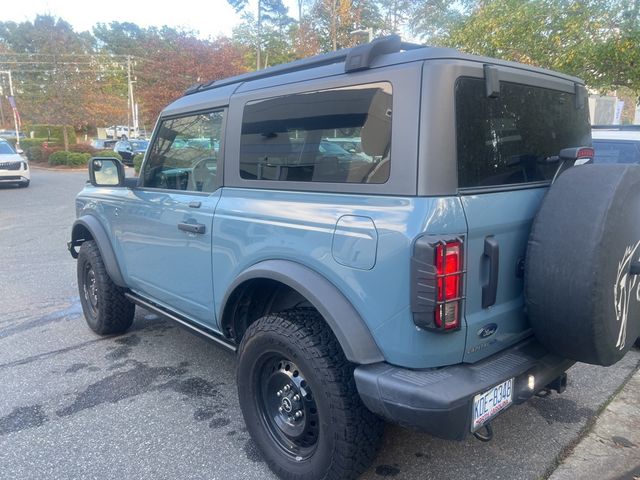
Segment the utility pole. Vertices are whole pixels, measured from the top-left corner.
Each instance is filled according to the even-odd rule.
[[[256,67],[256,71],[261,68],[261,60],[262,26],[262,4],[261,0],[258,0],[257,28],[257,44]]]
[[[14,108],[15,103],[15,99],[12,82],[12,78],[11,71],[0,71],[0,74],[7,74],[9,81],[9,92],[13,102],[12,107],[14,122],[15,127],[16,145],[18,148],[20,145],[18,119],[16,112],[17,108]]]
[[[4,96],[4,91],[2,85],[0,85],[0,123],[4,128],[5,123],[5,119],[3,107],[2,103],[2,99]]]
[[[131,124],[131,111],[133,104],[133,97],[131,79],[131,58],[129,54],[127,57],[127,83],[128,87],[127,108],[127,139],[131,138],[130,126]]]

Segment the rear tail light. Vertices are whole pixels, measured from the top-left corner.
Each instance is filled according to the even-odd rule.
[[[463,250],[463,237],[448,237],[425,235],[416,239],[411,265],[411,305],[414,323],[421,328],[441,332],[451,332],[461,328],[461,320],[464,297],[463,292],[464,269]]]
[[[461,259],[462,244],[459,240],[451,242],[443,243],[437,245],[435,251],[435,258],[437,285],[436,299],[437,298],[434,322],[436,327],[448,330],[456,329],[460,327],[460,311],[462,264]]]

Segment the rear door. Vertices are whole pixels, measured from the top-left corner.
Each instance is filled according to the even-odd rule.
[[[510,78],[508,74],[496,68],[501,79],[499,91],[489,97],[484,77],[459,77],[455,86],[458,187],[468,226],[468,235],[466,240],[467,274],[465,312],[467,335],[464,360],[468,362],[479,360],[529,335],[530,331],[524,308],[523,286],[526,249],[531,224],[558,165],[545,161],[565,148],[590,145],[590,131],[585,94],[576,99],[575,92],[582,87],[568,81],[544,81],[541,75],[532,75],[531,79],[518,75],[520,81],[501,81]]]

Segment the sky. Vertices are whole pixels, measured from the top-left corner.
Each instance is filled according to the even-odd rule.
[[[0,21],[32,21],[37,14],[49,14],[63,19],[72,25],[76,31],[90,30],[95,23],[108,23],[112,21],[136,23],[142,27],[167,25],[173,27],[182,27],[199,32],[201,38],[214,37],[221,35],[231,35],[232,30],[240,21],[240,17],[225,0],[180,0],[173,2],[158,0],[21,0],[16,1],[4,0],[7,4],[2,9]],[[297,18],[296,0],[283,0],[289,9],[290,16]]]

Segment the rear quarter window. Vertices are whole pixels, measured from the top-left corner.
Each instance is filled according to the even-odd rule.
[[[376,83],[290,95],[251,102],[245,106],[243,116],[240,155],[240,177],[248,180],[339,183],[360,183],[379,184],[387,182],[390,172],[392,109],[392,88],[389,82]]]
[[[457,164],[459,188],[472,188],[524,184],[549,181],[555,173],[557,165],[544,162],[547,157],[556,155],[564,148],[591,145],[587,103],[577,109],[574,94],[536,87],[501,81],[499,97],[490,99],[486,95],[484,78],[459,78],[455,88]]]

